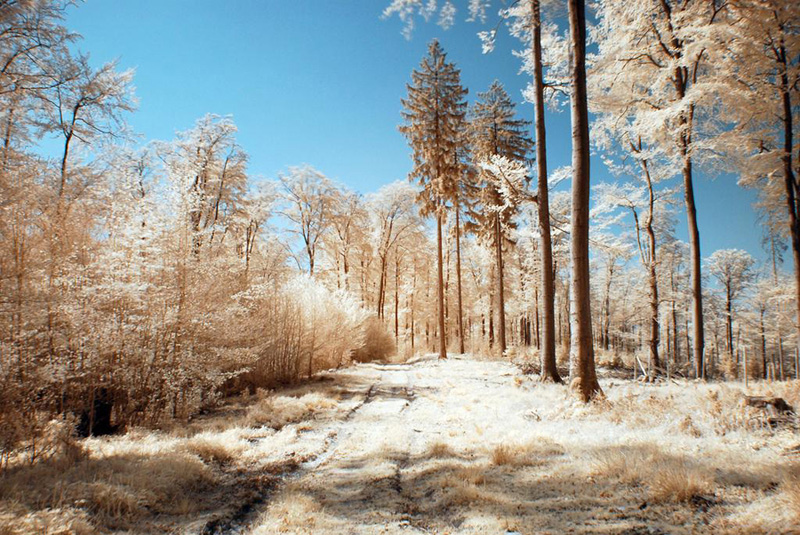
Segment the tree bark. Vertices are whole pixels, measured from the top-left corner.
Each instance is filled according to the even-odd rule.
[[[531,0],[533,15],[533,39],[532,47],[534,66],[535,112],[535,137],[538,183],[537,194],[538,204],[537,208],[540,231],[540,254],[541,264],[540,283],[542,294],[539,304],[540,308],[537,312],[540,316],[536,323],[542,322],[540,359],[541,363],[541,381],[563,382],[557,370],[555,347],[555,300],[552,251],[552,244],[549,207],[549,192],[547,178],[546,130],[544,104],[544,88],[541,43],[541,12],[539,0]],[[537,336],[537,346],[539,341]]]
[[[587,402],[602,393],[596,374],[592,341],[592,327],[590,293],[589,234],[590,180],[590,149],[585,60],[586,23],[584,0],[569,0],[568,5],[571,41],[573,56],[571,106],[573,151],[572,156],[573,174],[571,220],[572,298],[572,326],[571,335],[575,341],[573,346],[578,382],[576,386],[583,401]]]
[[[656,376],[661,364],[659,358],[660,326],[659,321],[659,296],[658,292],[656,239],[653,225],[655,200],[652,182],[647,161],[643,160],[642,165],[648,190],[649,212],[645,226],[649,244],[648,273],[650,292],[650,306],[651,312],[649,349],[652,371]]]
[[[456,263],[458,300],[457,298],[458,314],[459,350],[461,354],[465,353],[465,340],[463,326],[462,282],[461,258],[460,251],[460,208],[457,203],[456,208],[455,220],[456,226]]]
[[[495,247],[497,271],[498,309],[498,321],[497,330],[500,353],[500,357],[506,352],[506,331],[504,289],[504,273],[502,251],[502,232],[499,212],[495,214]]]
[[[795,273],[795,288],[797,343],[797,351],[800,351],[800,220],[797,203],[798,186],[792,166],[793,126],[792,106],[786,59],[785,46],[780,46],[779,56],[783,61],[780,76],[780,87],[782,106],[784,134],[784,139],[782,159],[786,194],[786,202]]]
[[[447,359],[446,346],[446,338],[444,308],[444,291],[443,268],[442,237],[442,216],[441,207],[437,212],[437,286],[438,317],[439,339],[439,359]]]

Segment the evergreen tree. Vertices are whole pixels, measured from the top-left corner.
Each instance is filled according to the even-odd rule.
[[[422,215],[434,214],[437,221],[437,238],[439,353],[441,358],[446,358],[446,335],[445,331],[442,247],[442,222],[447,208],[457,196],[457,187],[460,174],[455,155],[461,138],[459,134],[465,120],[467,90],[461,86],[460,72],[453,63],[447,61],[446,54],[436,39],[429,46],[429,54],[422,60],[419,69],[412,72],[412,83],[407,86],[408,95],[402,102],[404,109],[402,113],[405,123],[400,128],[413,151],[414,166],[408,178],[418,182],[422,187],[419,199]]]
[[[530,122],[515,118],[515,106],[499,81],[494,81],[488,91],[478,94],[478,99],[471,111],[472,149],[477,162],[485,161],[494,156],[502,156],[512,161],[525,162],[533,143],[525,134]],[[518,206],[509,202],[501,193],[502,184],[498,183],[492,174],[482,171],[479,176],[478,203],[484,210],[476,211],[472,214],[475,229],[480,236],[491,241],[494,246],[497,278],[498,314],[498,339],[501,353],[506,350],[503,254],[503,241],[508,239],[508,232],[514,225],[513,217],[518,213]]]

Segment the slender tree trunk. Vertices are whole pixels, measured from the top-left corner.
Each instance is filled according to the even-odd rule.
[[[458,300],[457,298],[458,314],[459,350],[461,354],[465,353],[465,339],[463,325],[462,281],[461,259],[460,248],[460,208],[457,203],[456,210],[456,217],[455,221],[456,225],[456,263]]]
[[[672,297],[671,305],[672,325],[673,353],[672,358],[674,363],[677,367],[680,357],[680,345],[678,339],[677,313],[676,310],[676,289],[674,281],[674,272],[670,272],[670,281]]]
[[[590,180],[590,146],[585,61],[586,22],[584,0],[568,0],[570,31],[573,57],[571,107],[573,152],[572,156],[573,172],[571,222],[572,295],[572,308],[573,328],[570,335],[576,340],[573,346],[575,353],[572,357],[576,361],[579,393],[585,403],[602,393],[596,374],[592,341],[592,327],[590,293],[589,234]]]
[[[733,341],[732,322],[732,303],[730,285],[726,289],[726,341],[728,348],[728,355],[730,360],[730,364],[733,368],[734,376],[737,376],[738,366],[738,358],[734,359]]]
[[[540,284],[542,294],[539,304],[537,323],[542,322],[540,358],[541,364],[541,380],[562,383],[556,364],[555,339],[555,298],[549,204],[549,194],[547,174],[546,131],[544,104],[544,90],[541,43],[541,12],[539,0],[530,0],[533,14],[532,47],[534,66],[536,157],[538,181],[537,189],[540,256],[541,262]]]
[[[502,234],[500,218],[500,213],[495,213],[495,247],[497,271],[498,310],[498,323],[497,328],[500,356],[504,354],[506,350],[506,330],[505,311],[504,288],[504,272],[502,252]]]
[[[400,265],[399,252],[395,247],[395,279],[394,312],[394,320],[395,340],[396,345],[399,338],[399,269]]]
[[[683,177],[690,249],[691,281],[693,303],[692,309],[693,331],[693,353],[697,377],[705,379],[704,350],[704,337],[702,291],[701,249],[693,186],[692,158],[689,152],[691,141],[691,132],[694,108],[690,104],[688,113],[690,117],[683,116],[680,121],[679,147],[683,162],[682,175]],[[684,99],[686,86],[685,73],[677,67],[674,81],[679,101]]]
[[[642,165],[648,190],[649,212],[645,225],[645,229],[648,237],[649,251],[649,258],[647,259],[650,291],[650,331],[649,350],[652,372],[657,375],[661,364],[659,358],[660,329],[659,320],[659,301],[657,271],[657,256],[655,231],[653,226],[655,197],[647,160],[642,160]]]
[[[794,173],[792,163],[793,135],[793,125],[792,106],[787,69],[785,62],[780,77],[780,83],[784,132],[784,139],[782,159],[786,197],[786,202],[795,273],[795,296],[797,335],[797,350],[800,351],[800,218],[798,214],[798,185]],[[781,47],[781,57],[786,58],[784,47]]]
[[[603,310],[604,308],[604,315],[602,329],[603,349],[607,350],[609,349],[610,329],[610,290],[612,283],[613,275],[615,270],[614,266],[615,260],[610,257],[607,272],[607,278],[605,290],[605,296]]]
[[[441,207],[437,212],[437,291],[438,313],[439,343],[439,359],[447,359],[446,346],[445,316],[444,314],[444,288],[442,240],[442,216]]]
[[[767,380],[767,368],[766,345],[766,337],[764,321],[764,316],[765,312],[764,308],[761,308],[760,313],[760,323],[761,345],[762,369],[762,378]],[[773,380],[774,378],[774,372],[773,374]]]

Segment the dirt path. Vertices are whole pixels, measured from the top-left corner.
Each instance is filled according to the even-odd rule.
[[[609,407],[587,407],[572,400],[563,386],[537,384],[508,362],[425,358],[407,364],[391,365],[368,364],[333,373],[321,384],[341,399],[335,416],[301,423],[292,449],[305,448],[300,462],[271,483],[264,495],[238,518],[214,533],[271,534],[275,533],[344,534],[402,533],[525,534],[600,533],[627,535],[708,532],[716,515],[730,512],[730,504],[715,496],[711,486],[705,494],[684,502],[651,500],[646,481],[627,480],[623,471],[639,459],[683,468],[677,449],[694,448],[696,457],[704,446],[701,438],[694,442],[681,434],[666,439],[663,429],[628,428],[626,422],[613,421]]]

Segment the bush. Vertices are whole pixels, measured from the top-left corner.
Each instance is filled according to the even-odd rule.
[[[381,321],[377,318],[373,316],[366,320],[364,324],[364,333],[363,342],[361,346],[352,352],[352,360],[355,362],[362,362],[385,361],[396,353],[396,345],[393,337],[385,328]]]

